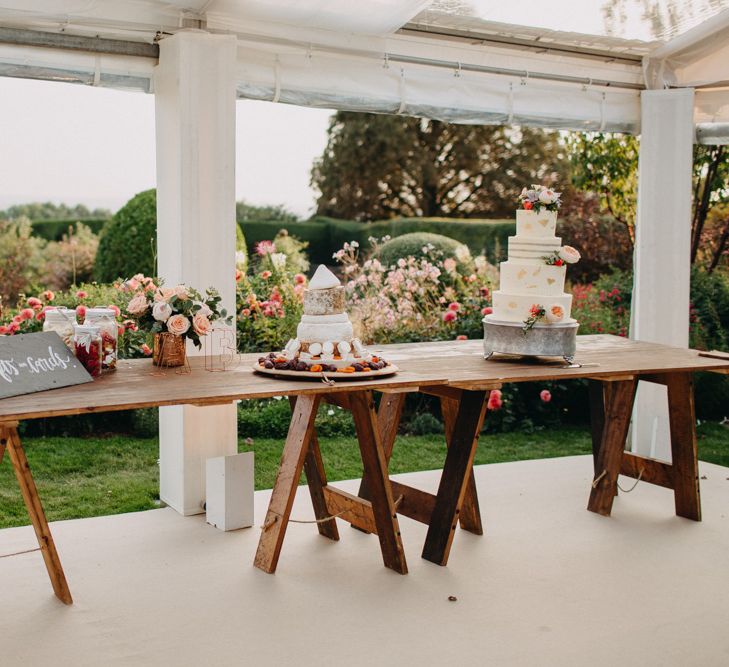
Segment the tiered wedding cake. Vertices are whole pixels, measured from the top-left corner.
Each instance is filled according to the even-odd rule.
[[[577,262],[580,257],[578,252],[569,246],[562,246],[560,238],[556,236],[557,211],[560,205],[559,194],[541,186],[532,186],[531,190],[524,189],[521,196],[523,208],[516,213],[516,235],[508,238],[508,261],[500,263],[500,289],[493,294],[493,319],[508,322],[523,322],[525,326],[539,324],[573,323],[571,316],[572,295],[564,292],[567,264]]]
[[[508,238],[508,260],[500,264],[500,289],[493,292],[493,312],[484,318],[484,349],[487,357],[496,352],[540,356],[562,356],[571,361],[576,348],[575,336],[578,324],[571,316],[572,295],[565,292],[566,265],[577,262],[580,258],[579,252],[570,246],[562,246],[561,239],[556,236],[557,213],[561,203],[559,193],[540,185],[532,185],[530,189],[524,188],[520,197],[521,206],[516,215],[516,235]]]
[[[268,357],[259,359],[259,365],[268,370],[357,373],[379,371],[392,365],[368,352],[360,340],[354,336],[353,327],[346,310],[345,289],[335,275],[325,265],[319,265],[304,293],[303,314],[297,328],[297,336],[289,341],[280,353],[270,353]]]

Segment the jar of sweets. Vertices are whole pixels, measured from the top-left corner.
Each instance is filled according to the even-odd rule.
[[[86,310],[85,325],[91,325],[99,327],[102,339],[102,369],[105,370],[115,369],[117,364],[118,332],[118,328],[115,311],[109,308],[95,307]]]
[[[74,332],[74,351],[77,358],[91,376],[95,378],[100,376],[102,371],[102,335],[98,326],[88,325],[76,325]]]
[[[52,308],[45,311],[45,316],[43,326],[43,331],[48,332],[52,331],[59,335],[68,348],[73,349],[74,327],[76,320],[75,311],[64,308]]]

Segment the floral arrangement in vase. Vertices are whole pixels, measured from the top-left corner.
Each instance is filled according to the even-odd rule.
[[[519,197],[519,203],[522,209],[538,212],[543,208],[548,211],[557,212],[561,205],[561,194],[545,186],[532,184],[528,190],[525,186],[522,190]]]
[[[210,333],[214,323],[219,321],[231,326],[233,319],[224,308],[220,308],[221,297],[215,288],[208,288],[203,296],[196,290],[184,284],[171,288],[149,282],[138,285],[126,308],[128,316],[137,322],[140,331],[154,335],[154,362],[158,365],[181,365],[185,362],[184,345],[186,339],[190,339],[197,348],[201,348],[202,344],[201,338]]]

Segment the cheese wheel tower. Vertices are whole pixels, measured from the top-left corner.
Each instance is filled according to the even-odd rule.
[[[569,253],[579,254],[571,248],[562,246],[561,238],[556,236],[557,211],[516,210],[516,235],[508,238],[508,260],[500,264],[500,289],[493,293],[493,319],[508,322],[526,322],[537,305],[547,312],[539,324],[567,324],[576,322],[571,317],[572,295],[564,292],[567,264],[576,261]]]
[[[345,289],[335,275],[325,265],[320,265],[312,277],[304,293],[303,306],[303,314],[297,328],[297,338],[289,341],[284,351],[289,359],[297,357],[302,361],[309,363],[320,361],[338,367],[345,367],[357,362],[364,361],[369,362],[373,357],[366,350],[359,339],[355,338],[352,324],[346,311]]]

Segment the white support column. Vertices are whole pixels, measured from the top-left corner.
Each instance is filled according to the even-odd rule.
[[[223,306],[231,313],[235,313],[235,176],[236,102],[235,83],[236,39],[232,36],[216,35],[192,29],[161,40],[159,63],[155,70],[154,82],[156,111],[158,247],[159,274],[168,285],[185,283],[201,290],[213,285],[221,292]],[[184,515],[201,513],[205,494],[206,458],[235,454],[237,450],[236,407],[227,405],[201,408],[186,406],[160,408],[160,499]],[[198,354],[197,349],[190,345],[187,353]]]
[[[675,90],[648,90],[641,93],[641,131],[632,318],[630,338],[680,347],[688,347],[690,287],[690,244],[691,188],[693,133],[693,89]],[[632,429],[632,450],[639,454],[670,461],[668,416],[665,387],[643,384],[638,391]]]

